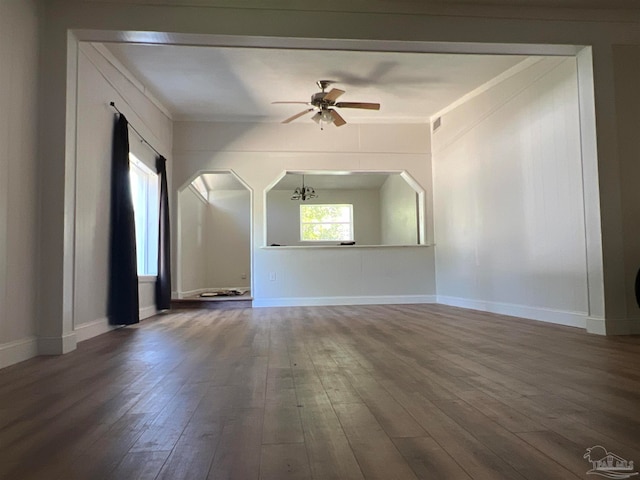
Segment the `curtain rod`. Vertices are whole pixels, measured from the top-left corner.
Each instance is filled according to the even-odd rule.
[[[164,158],[162,154],[151,145],[140,133],[132,124],[128,122],[128,124],[131,128],[139,137],[143,143],[144,143],[151,149],[159,156]],[[116,103],[112,101],[108,104],[112,107],[121,115],[123,115],[123,113],[119,110],[115,104]]]

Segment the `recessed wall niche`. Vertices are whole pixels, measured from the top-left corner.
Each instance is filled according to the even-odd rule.
[[[178,295],[182,298],[196,295],[205,292],[232,289],[237,290],[250,290],[251,282],[251,193],[244,183],[231,171],[212,171],[201,173],[190,182],[178,191]]]
[[[266,246],[358,245],[363,246],[392,245],[424,245],[424,190],[405,172],[351,172],[309,171],[305,172],[286,172],[266,193]],[[298,193],[304,188],[307,193],[303,196]],[[310,204],[317,208],[307,208]]]

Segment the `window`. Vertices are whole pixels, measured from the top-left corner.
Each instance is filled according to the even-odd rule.
[[[336,204],[330,205],[327,204],[323,205],[300,205],[300,237],[302,241],[353,241],[353,206],[350,204]]]
[[[157,275],[158,224],[159,220],[159,200],[158,175],[148,167],[134,155],[130,153],[130,178],[135,219],[137,262],[138,275]]]

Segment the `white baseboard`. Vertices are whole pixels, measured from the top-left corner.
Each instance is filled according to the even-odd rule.
[[[199,295],[203,293],[209,292],[213,292],[227,290],[250,290],[250,286],[245,286],[241,287],[217,287],[203,288],[186,291],[172,293],[172,299],[183,299],[187,297],[191,297]]]
[[[61,355],[75,350],[77,346],[77,339],[75,331],[62,336],[50,337],[38,337],[37,342],[39,355]]]
[[[118,327],[116,327],[109,324],[109,321],[107,317],[99,319],[79,325],[75,329],[76,337],[78,342],[84,341],[110,331]]]
[[[177,299],[184,299],[185,297],[189,297],[198,295],[205,292],[209,291],[209,289],[205,288],[201,288],[199,289],[190,290],[186,291],[182,291],[176,292],[177,294]]]
[[[84,341],[113,330],[120,327],[118,326],[110,325],[108,318],[104,317],[93,321],[82,324],[76,327],[74,331],[78,342]],[[152,317],[158,313],[155,305],[140,308],[139,315],[140,320]]]
[[[387,295],[383,296],[347,296],[325,297],[294,297],[272,298],[254,298],[253,303],[253,308],[270,307],[309,306],[328,306],[351,305],[413,304],[435,303],[436,297],[433,295]]]
[[[149,318],[157,314],[159,312],[158,311],[155,305],[144,307],[139,309],[139,316],[140,320],[145,320],[143,319]]]
[[[36,337],[27,337],[23,339],[2,344],[0,344],[0,368],[4,368],[11,365],[30,359],[38,355],[38,345]]]
[[[586,328],[588,317],[587,313],[556,310],[543,308],[496,302],[483,301],[454,297],[437,295],[437,303],[452,306],[518,317],[551,323],[581,328]]]
[[[598,318],[588,317],[586,320],[586,329],[588,333],[599,335],[607,335],[607,332],[605,320],[602,318]]]

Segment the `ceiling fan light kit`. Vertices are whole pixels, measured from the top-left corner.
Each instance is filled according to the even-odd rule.
[[[312,116],[312,120],[319,124],[322,130],[324,124],[333,124],[338,127],[347,123],[345,119],[334,109],[337,108],[349,108],[373,110],[380,110],[380,104],[367,102],[335,102],[345,91],[334,87],[328,92],[324,91],[334,82],[329,80],[318,80],[317,84],[321,91],[312,95],[310,102],[287,101],[281,101],[271,102],[274,104],[302,104],[311,106],[311,108],[306,109],[284,120],[282,123],[287,124],[303,116],[308,113],[315,111],[316,113]]]

